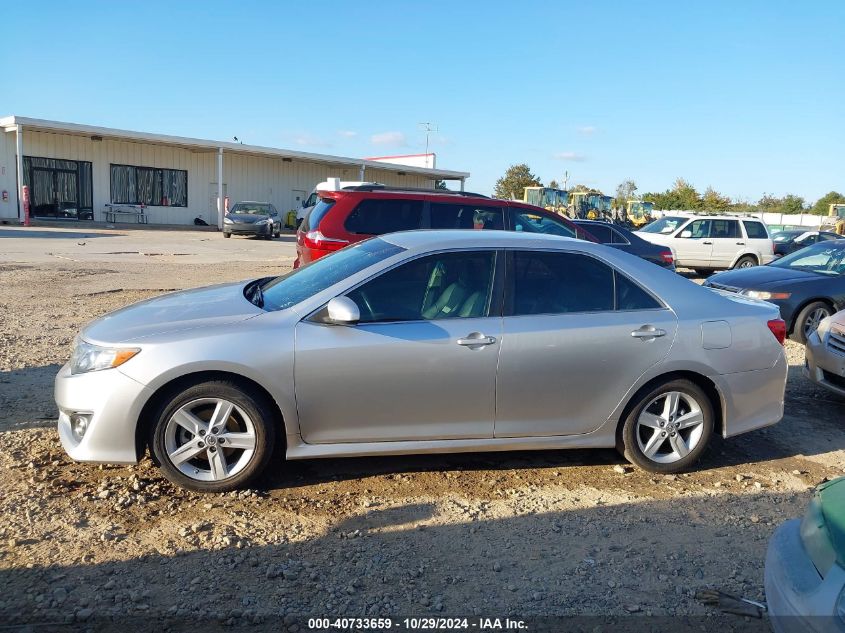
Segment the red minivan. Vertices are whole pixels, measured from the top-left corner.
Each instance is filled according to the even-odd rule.
[[[589,232],[573,224],[569,219],[534,206],[518,202],[489,198],[479,194],[441,190],[426,190],[388,187],[381,185],[366,185],[334,191],[320,191],[318,203],[303,220],[297,232],[297,257],[294,263],[294,269],[348,245],[378,235],[399,231],[419,229],[477,229],[523,231],[571,237],[598,242]]]

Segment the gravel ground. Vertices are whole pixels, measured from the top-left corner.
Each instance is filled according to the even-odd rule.
[[[161,478],[148,460],[135,468],[74,464],[64,455],[53,427],[52,378],[67,358],[75,332],[90,318],[164,291],[288,270],[293,255],[290,241],[226,240],[214,233],[125,231],[107,241],[91,231],[67,237],[50,227],[37,239],[17,230],[0,230],[0,513],[0,617],[5,622],[123,623],[204,622],[225,625],[272,623],[276,630],[305,628],[295,616],[426,615],[536,616],[588,614],[644,623],[642,616],[669,617],[708,629],[766,630],[766,623],[721,614],[695,600],[695,591],[709,586],[762,601],[763,560],[768,537],[782,520],[801,515],[813,485],[845,472],[844,401],[815,387],[800,375],[804,348],[788,342],[790,369],[785,419],[778,425],[725,442],[715,441],[696,473],[659,477],[630,468],[612,451],[562,451],[328,460],[275,465],[253,491],[203,496],[177,489]]]

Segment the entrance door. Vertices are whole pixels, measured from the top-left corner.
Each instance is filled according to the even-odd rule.
[[[306,192],[303,190],[292,190],[291,195],[291,203],[290,208],[285,210],[285,212],[292,210],[296,211],[301,207],[306,197]]]

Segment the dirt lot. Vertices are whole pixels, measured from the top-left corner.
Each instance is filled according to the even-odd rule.
[[[804,348],[789,342],[790,375],[784,421],[772,428],[713,445],[697,473],[659,478],[627,467],[613,451],[575,451],[327,460],[276,465],[255,490],[234,494],[201,496],[173,488],[147,461],[136,467],[100,467],[69,462],[53,429],[52,378],[69,355],[72,339],[85,321],[119,307],[168,290],[271,274],[289,269],[294,255],[290,236],[270,242],[246,239],[224,240],[216,233],[149,231],[98,232],[0,228],[0,513],[0,617],[4,622],[153,623],[158,619],[227,624],[272,623],[275,628],[305,629],[297,616],[434,615],[531,616],[589,614],[645,622],[642,616],[681,616],[697,629],[766,630],[766,623],[722,615],[695,600],[695,590],[711,586],[762,601],[763,558],[768,537],[781,521],[802,514],[813,484],[845,473],[845,401],[816,388],[799,375]]]

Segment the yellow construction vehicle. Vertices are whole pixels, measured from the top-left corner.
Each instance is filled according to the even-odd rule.
[[[612,197],[603,195],[600,191],[591,189],[590,190],[571,192],[569,194],[569,216],[576,219],[585,219],[596,220],[601,219],[610,221],[612,214]]]
[[[653,203],[640,200],[628,200],[626,206],[626,211],[627,219],[635,228],[639,228],[647,224],[652,221],[652,215],[654,206]]]
[[[547,187],[534,186],[524,187],[524,194],[523,201],[528,204],[540,207],[552,212],[564,215],[567,209],[568,193],[564,190]]]
[[[845,235],[845,203],[835,203],[830,205],[828,217],[833,218],[832,221],[836,233],[840,235]]]

